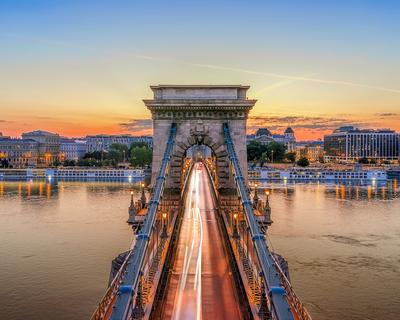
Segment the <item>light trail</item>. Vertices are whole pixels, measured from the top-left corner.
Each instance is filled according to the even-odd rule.
[[[196,164],[191,176],[188,181],[189,185],[183,215],[182,222],[172,274],[168,287],[162,319],[194,319],[198,320],[212,316],[213,320],[220,319],[241,319],[240,309],[235,294],[235,288],[230,275],[230,269],[224,249],[223,240],[220,235],[214,210],[215,206],[211,193],[211,186],[205,168]]]

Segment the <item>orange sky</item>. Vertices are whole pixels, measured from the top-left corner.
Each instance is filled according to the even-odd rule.
[[[100,116],[70,117],[66,116],[61,119],[50,117],[34,118],[30,120],[23,118],[15,118],[11,121],[1,121],[0,126],[0,130],[4,135],[19,136],[23,132],[40,129],[58,133],[63,136],[78,137],[93,134],[105,133],[114,134],[152,135],[151,121],[144,113],[144,117],[140,118],[117,116]],[[354,115],[321,116],[283,116],[258,114],[251,112],[248,122],[248,133],[254,133],[258,128],[267,127],[274,133],[282,134],[285,129],[288,125],[294,129],[297,140],[308,140],[323,139],[323,135],[331,133],[332,130],[342,125],[353,125],[363,128],[390,128],[400,131],[400,118],[399,114],[391,113],[370,114],[363,117],[358,117]]]
[[[19,136],[22,132],[39,129],[55,132],[65,136],[84,136],[88,134],[111,133],[151,134],[150,114],[141,99],[151,98],[150,84],[236,84],[251,85],[247,97],[259,99],[249,118],[249,133],[260,127],[267,127],[274,133],[282,133],[289,124],[293,128],[298,140],[319,139],[340,125],[353,125],[363,128],[389,128],[400,131],[400,50],[399,42],[400,24],[396,10],[379,2],[293,2],[290,6],[282,2],[254,1],[250,7],[247,2],[239,2],[234,5],[204,1],[185,6],[169,2],[124,1],[116,5],[112,2],[84,1],[49,1],[43,0],[30,5],[12,1],[2,4],[0,42],[0,130],[4,135]]]

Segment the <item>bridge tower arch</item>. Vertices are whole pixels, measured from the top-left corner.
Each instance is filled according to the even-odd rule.
[[[143,100],[147,108],[151,111],[153,122],[153,149],[152,172],[152,186],[155,183],[167,142],[168,133],[172,123],[177,123],[177,131],[166,186],[171,191],[180,189],[183,160],[188,148],[196,144],[204,144],[211,148],[217,159],[218,187],[221,192],[226,189],[231,189],[235,188],[223,132],[223,124],[228,122],[241,169],[247,180],[246,124],[249,112],[257,101],[248,99],[246,95],[249,86],[235,85],[160,85],[151,87],[154,95],[153,99]]]

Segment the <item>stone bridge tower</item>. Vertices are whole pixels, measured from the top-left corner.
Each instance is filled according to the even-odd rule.
[[[143,100],[145,104],[152,114],[153,124],[153,150],[152,173],[152,186],[159,171],[171,123],[177,123],[177,131],[169,175],[166,184],[167,188],[178,191],[180,187],[182,164],[188,148],[196,144],[203,144],[210,147],[217,159],[217,169],[220,191],[234,187],[223,133],[223,123],[229,123],[232,138],[239,160],[243,175],[247,178],[246,127],[246,122],[249,112],[256,102],[256,100],[247,99],[246,93],[250,86],[232,85],[160,85],[151,87],[155,97],[151,100]]]

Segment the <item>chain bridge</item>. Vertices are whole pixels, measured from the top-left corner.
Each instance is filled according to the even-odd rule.
[[[147,202],[143,192],[141,200],[134,204],[133,197],[129,209],[129,221],[136,235],[129,251],[122,254],[116,259],[108,287],[92,317],[93,320],[108,319],[198,319],[211,317],[215,319],[272,319],[283,320],[298,319],[307,320],[311,317],[295,293],[290,282],[286,261],[267,246],[266,233],[272,222],[268,194],[265,202],[260,200],[256,192],[249,190],[247,178],[246,123],[249,112],[257,101],[246,98],[249,86],[183,86],[161,85],[152,87],[154,99],[143,101],[152,114],[154,140],[150,198]],[[208,152],[198,152],[198,146],[204,146]]]

